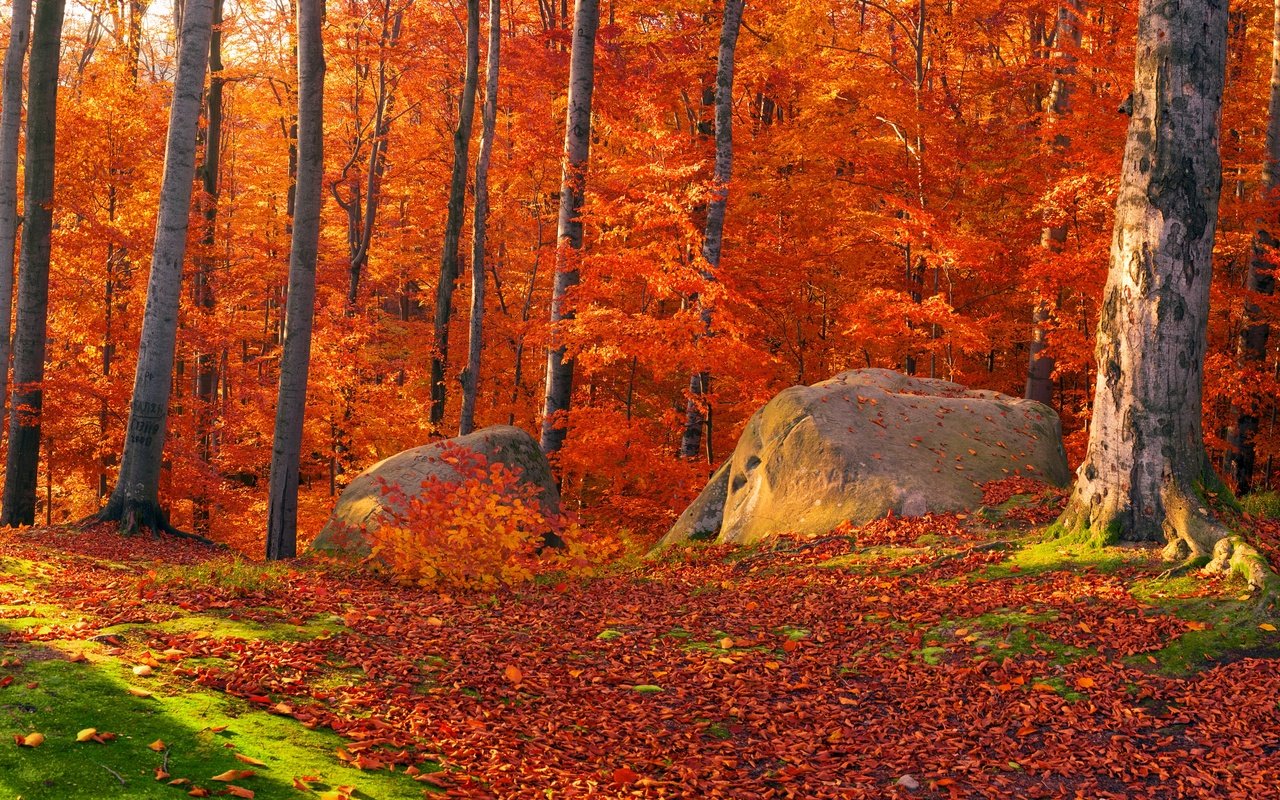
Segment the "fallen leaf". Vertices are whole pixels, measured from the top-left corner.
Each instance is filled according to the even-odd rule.
[[[1268,623],[1261,623],[1258,627],[1262,630],[1270,632],[1276,632],[1277,628],[1274,624]]]
[[[135,676],[140,677],[149,677],[153,675],[154,671],[152,667],[146,664],[140,664],[133,667],[132,671]]]
[[[257,759],[237,752],[234,757],[239,761],[243,763],[255,766],[264,767],[268,766],[266,762]]]
[[[36,732],[21,736],[15,736],[19,745],[32,748],[37,747],[44,743],[45,737],[42,733]]]
[[[97,728],[86,728],[78,732],[76,736],[76,742],[85,742],[91,740],[92,738],[97,732]]]
[[[161,740],[157,739],[157,740],[148,745],[148,748],[156,752],[160,752],[166,749],[167,745]]]
[[[517,667],[513,665],[509,665],[504,670],[504,675],[508,681],[515,685],[519,685],[523,679],[522,671]]]

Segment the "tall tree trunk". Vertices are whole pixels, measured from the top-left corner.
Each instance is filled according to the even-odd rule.
[[[501,0],[490,0],[487,64],[486,69],[485,100],[482,110],[482,131],[475,171],[472,255],[471,260],[472,278],[469,325],[468,360],[461,378],[463,394],[459,428],[459,435],[466,435],[474,430],[478,382],[482,354],[485,292],[485,247],[489,209],[488,186],[488,175],[496,122],[500,59],[501,25]]]
[[[209,51],[214,0],[184,0],[178,65],[170,114],[154,246],[127,429],[119,476],[106,506],[91,520],[96,521],[120,521],[122,530],[129,533],[141,527],[176,533],[160,507],[158,495],[174,360],[180,294],[196,162],[197,131]]]
[[[1076,60],[1074,51],[1081,45],[1080,0],[1065,0],[1058,10],[1058,19],[1055,37],[1058,65],[1055,69],[1055,79],[1050,92],[1047,110],[1051,126],[1070,113]],[[1047,325],[1052,315],[1047,299],[1039,298],[1032,314],[1033,336],[1029,349],[1029,362],[1024,397],[1051,406],[1053,393],[1052,375],[1055,368],[1055,358],[1045,353],[1048,347]],[[1061,223],[1045,227],[1042,233],[1042,247],[1053,253],[1061,252],[1066,242],[1067,224]],[[1060,161],[1064,161],[1071,144],[1070,136],[1058,130],[1053,139],[1053,149]]]
[[[724,224],[731,177],[733,156],[732,133],[733,92],[736,45],[743,14],[744,0],[725,0],[717,64],[715,105],[715,128],[716,150],[713,181],[702,250],[705,265],[701,271],[701,278],[708,283],[716,281],[721,257]],[[704,367],[691,376],[686,414],[686,423],[681,442],[680,455],[688,460],[698,455],[701,436],[710,419],[709,398],[710,369]],[[695,298],[699,308],[704,337],[711,335],[713,311],[711,305],[701,294]],[[707,452],[708,461],[712,460],[711,440],[708,435]]]
[[[36,8],[30,58],[24,185],[24,211],[14,347],[13,395],[10,406],[9,439],[0,523],[11,527],[34,523],[38,483],[44,367],[47,333],[48,294],[54,184],[56,115],[60,47],[65,0],[40,0]]]
[[[467,174],[469,166],[469,147],[473,124],[478,77],[479,49],[479,0],[467,0],[466,63],[458,126],[454,133],[453,164],[434,317],[434,348],[431,370],[431,395],[430,418],[432,425],[438,427],[443,420],[447,396],[445,378],[448,360],[449,323],[452,312],[452,299],[459,272],[459,240],[463,224]]]
[[[1124,156],[1109,271],[1097,334],[1098,370],[1087,454],[1062,521],[1067,530],[1089,529],[1104,540],[1169,541],[1168,556],[1208,552],[1225,531],[1212,520],[1199,493],[1219,485],[1203,446],[1201,406],[1212,253],[1221,183],[1219,125],[1225,72],[1227,0],[1140,0],[1136,72],[1132,114]]]
[[[298,168],[292,234],[284,342],[282,353],[269,490],[267,548],[268,559],[293,558],[296,554],[297,496],[316,288],[315,279],[322,198],[323,160],[323,96],[325,68],[322,40],[323,0],[298,0]]]
[[[215,0],[210,43],[209,68],[209,83],[206,99],[207,120],[203,163],[199,170],[204,195],[202,199],[204,227],[201,238],[202,249],[194,276],[194,298],[196,307],[207,323],[216,305],[213,281],[215,262],[213,250],[215,244],[219,194],[220,156],[222,141],[223,95],[224,82],[221,56],[223,0]],[[215,391],[217,383],[217,361],[207,342],[196,356],[196,406],[200,461],[209,469],[214,450],[213,433]],[[210,520],[209,501],[205,491],[199,490],[193,500],[193,527],[196,532],[207,532]]]
[[[575,0],[561,188],[554,279],[550,313],[551,331],[547,360],[545,398],[540,447],[547,454],[559,452],[565,439],[572,391],[574,360],[566,357],[566,348],[562,341],[565,321],[574,318],[574,311],[568,307],[567,293],[579,283],[579,261],[583,244],[583,227],[580,215],[584,198],[590,145],[595,43],[599,18],[598,0]]]
[[[1280,187],[1280,0],[1276,0],[1274,6],[1272,56],[1268,118],[1261,190],[1272,203],[1276,200],[1275,193]],[[1255,438],[1259,425],[1257,409],[1251,404],[1233,407],[1233,424],[1228,432],[1228,449],[1226,469],[1238,494],[1245,494],[1253,488],[1256,454]],[[1251,293],[1269,296],[1275,293],[1275,269],[1273,260],[1277,255],[1277,240],[1267,226],[1274,223],[1274,212],[1270,212],[1265,220],[1258,220],[1246,282],[1246,290]],[[1243,324],[1237,351],[1241,369],[1246,373],[1246,383],[1250,383],[1247,372],[1264,368],[1270,333],[1270,324],[1253,297],[1246,297]]]
[[[18,155],[23,99],[24,62],[30,38],[31,16],[31,0],[15,0],[12,7],[9,45],[5,53],[0,119],[0,413],[4,410],[8,397],[8,389],[17,230],[18,226],[17,185]]]

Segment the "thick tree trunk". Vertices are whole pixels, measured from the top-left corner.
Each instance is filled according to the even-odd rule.
[[[325,66],[322,42],[323,0],[298,0],[298,168],[292,234],[284,342],[282,353],[269,491],[267,547],[268,559],[293,558],[296,553],[297,499],[316,287],[315,277],[322,201],[323,157],[323,97]]]
[[[434,349],[431,368],[431,393],[430,422],[438,428],[443,420],[447,395],[445,377],[448,361],[449,324],[452,313],[452,300],[459,271],[459,242],[464,219],[467,171],[469,167],[469,147],[473,125],[478,76],[479,50],[479,0],[467,0],[466,61],[464,80],[460,101],[458,126],[454,133],[453,164],[434,317]]]
[[[574,360],[566,357],[566,348],[562,342],[564,322],[575,317],[566,297],[570,289],[579,283],[579,260],[583,243],[583,227],[580,215],[584,198],[590,146],[592,97],[594,86],[594,51],[599,19],[598,0],[575,0],[567,109],[553,292],[551,303],[551,338],[548,349],[544,411],[540,445],[547,455],[560,451],[566,435],[573,380]]]
[[[463,394],[459,428],[459,435],[467,435],[474,430],[478,382],[483,344],[485,277],[485,247],[489,209],[488,188],[488,176],[493,140],[495,131],[499,80],[501,29],[501,0],[490,0],[487,64],[486,69],[485,100],[482,111],[482,131],[475,171],[472,255],[471,260],[472,274],[467,365],[461,376]]]
[[[31,0],[15,0],[12,7],[9,45],[5,53],[0,118],[0,413],[7,407],[15,267],[16,244],[18,224],[17,189],[18,155],[23,99],[24,64],[30,39],[31,15]]]
[[[743,14],[744,0],[725,0],[717,64],[715,96],[715,128],[716,150],[713,181],[702,250],[705,265],[701,271],[701,278],[708,283],[716,281],[720,263],[725,219],[733,159],[732,132],[733,93],[736,45]],[[709,421],[709,396],[710,370],[705,366],[691,376],[686,413],[686,422],[681,442],[680,455],[688,460],[697,457],[702,434]],[[711,304],[700,293],[696,298],[705,337],[711,334],[713,312]],[[711,442],[708,437],[707,457],[712,460]]]
[[[1047,108],[1050,124],[1055,126],[1057,121],[1070,113],[1076,62],[1074,50],[1081,45],[1081,30],[1079,19],[1082,10],[1080,0],[1065,0],[1058,12],[1055,40],[1057,44],[1055,78],[1048,100]],[[1055,368],[1055,358],[1045,352],[1049,346],[1047,324],[1051,318],[1051,311],[1047,300],[1041,298],[1037,302],[1032,315],[1033,337],[1030,344],[1028,373],[1024,396],[1047,405],[1052,405],[1053,388],[1052,375]],[[1042,233],[1042,247],[1054,253],[1061,252],[1066,243],[1067,229],[1065,222],[1045,227]],[[1060,131],[1053,137],[1053,148],[1060,161],[1065,161],[1071,142],[1068,135]]]
[[[195,172],[197,131],[209,51],[214,0],[185,0],[177,71],[170,114],[155,240],[125,443],[117,482],[105,508],[94,517],[94,521],[118,520],[126,533],[145,526],[156,532],[174,532],[160,506],[158,494],[175,352],[179,302]]]
[[[24,210],[14,346],[13,396],[10,406],[9,439],[0,523],[11,527],[34,523],[38,483],[44,367],[47,333],[48,294],[54,184],[56,116],[60,45],[64,13],[64,0],[40,0],[36,8],[30,58],[24,185]]]
[[[1251,404],[1232,408],[1233,423],[1228,432],[1228,449],[1226,469],[1238,494],[1248,493],[1253,487],[1256,457],[1255,437],[1259,426],[1258,410]],[[1272,54],[1266,147],[1264,155],[1262,191],[1270,201],[1275,202],[1275,194],[1280,185],[1280,0],[1274,3]],[[1263,369],[1270,337],[1270,324],[1254,298],[1247,296],[1244,307],[1244,317],[1237,350],[1241,369],[1245,374],[1246,386],[1250,383],[1248,372]],[[1249,293],[1269,296],[1275,293],[1275,266],[1277,242],[1268,225],[1274,223],[1274,214],[1270,214],[1267,219],[1259,220],[1253,241],[1253,249],[1246,281],[1246,289]]]
[[[1225,530],[1214,522],[1201,493],[1218,485],[1203,446],[1201,404],[1212,253],[1220,188],[1219,125],[1225,71],[1227,0],[1142,0],[1139,11],[1137,57],[1133,108],[1124,157],[1109,271],[1097,336],[1098,370],[1088,451],[1062,522],[1068,530],[1088,528],[1097,536],[1134,541],[1169,541],[1168,555],[1209,553]]]
[[[207,119],[203,162],[200,168],[200,176],[204,195],[202,199],[204,228],[201,235],[202,252],[197,262],[194,278],[194,298],[196,307],[206,318],[211,315],[216,305],[213,283],[217,216],[219,197],[220,153],[222,141],[223,93],[224,82],[221,56],[223,0],[215,0],[210,42],[209,83],[206,99]],[[208,343],[196,356],[196,383],[195,388],[200,460],[209,471],[214,449],[213,432],[215,391],[217,383],[217,361]],[[210,521],[209,499],[201,489],[193,499],[193,528],[198,532],[207,532]]]

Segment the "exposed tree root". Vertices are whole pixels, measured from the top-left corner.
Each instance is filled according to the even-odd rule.
[[[213,548],[225,549],[225,546],[201,535],[181,530],[170,523],[167,515],[157,503],[113,499],[104,508],[80,521],[77,527],[86,528],[98,524],[112,522],[119,523],[119,532],[124,535],[133,535],[139,533],[144,529],[150,530],[157,539],[164,535],[180,539],[194,541]]]
[[[1204,572],[1239,576],[1254,590],[1259,592],[1254,613],[1267,613],[1272,605],[1280,598],[1280,578],[1258,550],[1238,536],[1230,536],[1219,541],[1215,546],[1211,561],[1204,568]]]

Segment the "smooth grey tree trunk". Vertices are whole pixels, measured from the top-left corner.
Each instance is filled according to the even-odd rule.
[[[700,276],[708,283],[716,281],[720,264],[724,227],[732,170],[733,149],[732,136],[733,93],[736,45],[743,16],[744,0],[725,0],[717,64],[715,99],[715,128],[716,150],[713,181],[702,250],[705,265]],[[685,426],[680,449],[680,456],[689,459],[697,457],[703,430],[707,430],[707,461],[713,461],[709,424],[710,420],[709,396],[710,370],[705,367],[691,376]],[[712,333],[713,308],[700,294],[694,299],[698,304],[704,337]]]
[[[54,190],[56,113],[61,35],[65,8],[64,0],[41,0],[36,7],[30,57],[24,181],[24,208],[14,341],[14,368],[9,425],[9,439],[0,523],[11,527],[34,523],[41,438],[44,366],[47,337],[48,294]]]
[[[296,554],[297,499],[316,288],[315,279],[323,186],[323,98],[325,67],[322,38],[324,0],[298,0],[298,161],[285,324],[269,486],[267,548],[267,559],[293,558]]]
[[[583,244],[582,206],[584,200],[590,145],[595,43],[599,19],[598,0],[575,0],[563,161],[553,289],[550,314],[551,338],[548,349],[544,411],[541,436],[541,449],[548,455],[560,451],[566,436],[573,382],[574,364],[561,340],[565,321],[573,319],[574,313],[568,304],[567,292],[580,281],[579,261]]]
[[[1233,421],[1227,435],[1228,449],[1226,470],[1238,495],[1247,493],[1253,488],[1256,459],[1256,436],[1259,425],[1257,410],[1250,406],[1234,406],[1232,410]],[[1261,191],[1273,204],[1280,185],[1280,0],[1274,3],[1268,122]],[[1253,240],[1253,249],[1246,280],[1246,289],[1249,293],[1267,296],[1275,294],[1275,269],[1273,260],[1277,255],[1277,240],[1267,225],[1274,224],[1274,211],[1269,218],[1258,221]],[[1264,368],[1271,330],[1269,322],[1254,297],[1245,296],[1244,317],[1237,350],[1241,368],[1246,371]]]
[[[123,532],[132,532],[141,527],[178,534],[160,507],[158,495],[176,342],[178,314],[196,162],[197,131],[209,52],[214,0],[184,0],[178,64],[171,106],[155,239],[125,443],[117,483],[105,507],[89,521],[119,521]]]
[[[434,339],[431,372],[431,389],[430,422],[438,428],[443,420],[447,395],[445,377],[448,361],[450,319],[452,315],[452,300],[459,271],[459,242],[464,219],[467,175],[469,168],[469,148],[473,125],[478,78],[479,50],[479,0],[467,0],[466,61],[463,87],[459,107],[459,123],[454,133],[453,164],[434,316]]]
[[[1227,0],[1142,0],[1139,7],[1136,72],[1132,114],[1125,148],[1108,277],[1097,335],[1098,371],[1087,455],[1077,474],[1077,485],[1061,521],[1068,531],[1086,529],[1103,540],[1168,541],[1167,556],[1208,553],[1226,531],[1212,519],[1202,492],[1221,486],[1207,459],[1202,436],[1201,405],[1212,254],[1221,182],[1219,127],[1225,74]]]
[[[24,64],[30,39],[31,15],[31,0],[15,0],[12,7],[9,45],[5,53],[0,119],[0,413],[7,407],[15,272],[18,221],[17,188],[18,155],[23,101]]]
[[[489,209],[488,178],[493,140],[495,131],[499,80],[501,30],[501,0],[490,0],[485,92],[485,99],[482,111],[482,129],[475,174],[472,253],[471,262],[472,279],[470,305],[468,353],[468,360],[461,377],[463,393],[458,435],[467,435],[474,430],[478,383],[483,343],[485,288],[485,249]]]
[[[1079,48],[1082,40],[1079,21],[1082,11],[1080,0],[1065,0],[1059,9],[1055,36],[1057,65],[1047,107],[1050,125],[1071,113],[1071,96],[1074,89],[1073,80],[1076,69],[1075,49]],[[1051,318],[1051,311],[1048,301],[1042,298],[1037,302],[1032,315],[1033,336],[1029,349],[1029,362],[1024,397],[1051,406],[1053,392],[1052,375],[1056,365],[1054,357],[1046,353],[1049,344],[1047,324]],[[1042,247],[1054,253],[1061,252],[1066,244],[1067,224],[1048,225],[1042,232]],[[1070,136],[1058,130],[1053,139],[1053,150],[1061,162],[1065,160],[1071,144]]]

